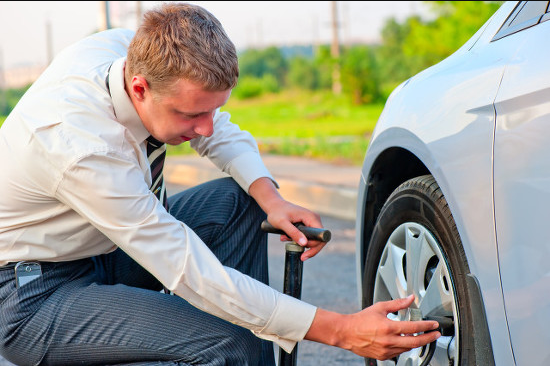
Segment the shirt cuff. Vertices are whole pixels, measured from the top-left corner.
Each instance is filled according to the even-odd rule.
[[[266,177],[272,180],[276,188],[280,188],[278,184],[265,166],[259,154],[255,152],[248,152],[238,156],[230,162],[224,170],[248,193],[251,184],[259,178]]]
[[[312,323],[316,313],[317,307],[287,295],[281,294],[277,305],[271,317],[264,328],[260,332],[252,331],[256,336],[276,343],[289,354],[292,350],[298,341],[303,340]]]

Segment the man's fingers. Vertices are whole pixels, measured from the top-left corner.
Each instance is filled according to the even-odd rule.
[[[434,321],[400,321],[394,323],[399,334],[412,334],[428,332],[437,329],[439,326],[438,322]],[[379,305],[385,310],[386,314],[396,312],[407,308],[411,305],[414,300],[414,295],[409,295],[408,297],[384,302],[380,302],[374,305]]]
[[[302,246],[306,245],[308,241],[304,234],[297,229],[293,224],[288,221],[281,224],[280,229],[284,231],[291,240]]]
[[[311,258],[320,252],[326,244],[327,243],[319,242],[315,242],[318,243],[316,246],[313,246],[309,249],[304,252],[301,257],[302,261],[306,261],[307,259]]]
[[[385,360],[394,358],[405,352],[427,345],[437,340],[440,336],[439,332],[432,332],[414,336],[412,335],[395,335],[387,337],[384,341],[379,342],[377,349],[366,352],[366,350],[362,350],[356,353],[359,355],[364,357],[375,358],[379,360]]]
[[[422,333],[432,331],[438,328],[439,326],[438,322],[429,320],[431,321],[404,321],[394,322],[398,330],[396,331],[400,334],[411,334]]]
[[[384,360],[393,358],[398,356],[403,353],[411,350],[417,348],[427,345],[437,340],[440,336],[439,332],[431,332],[423,334],[414,336],[410,335],[402,336],[397,336],[391,337],[390,344],[380,356],[375,358]]]
[[[438,331],[421,334],[414,336],[403,336],[397,337],[395,343],[395,347],[402,348],[406,348],[411,349],[420,347],[433,342],[437,340],[441,335]]]
[[[410,294],[408,297],[399,299],[391,300],[392,301],[379,302],[380,306],[383,306],[384,310],[388,313],[392,313],[407,308],[411,305],[414,300],[414,295]]]

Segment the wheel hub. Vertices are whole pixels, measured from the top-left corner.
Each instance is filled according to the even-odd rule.
[[[410,309],[403,310],[398,313],[388,314],[388,318],[398,321],[424,319],[428,317],[444,317],[454,320],[454,329],[448,335],[440,337],[432,346],[436,348],[430,352],[429,346],[418,348],[401,354],[396,360],[378,361],[378,365],[419,366],[427,364],[426,358],[430,357],[429,365],[452,365],[458,363],[458,322],[457,303],[449,267],[442,251],[435,238],[427,228],[417,223],[407,222],[396,228],[391,234],[384,248],[376,274],[373,302],[384,301],[405,297],[411,294],[415,294],[415,301]]]

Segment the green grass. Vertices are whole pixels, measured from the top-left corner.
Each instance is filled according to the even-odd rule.
[[[306,157],[343,165],[360,165],[363,161],[370,137],[354,136],[349,136],[340,138],[326,138],[322,137],[310,138],[283,138],[278,141],[269,139],[271,140],[258,139],[258,144],[261,152],[271,154]]]
[[[254,99],[244,100],[230,99],[227,105],[221,109],[231,113],[233,122],[238,124],[241,128],[250,131],[255,137],[290,137],[345,136],[370,134],[383,108],[382,104],[356,106],[351,104],[345,96],[334,97],[330,92],[285,91],[280,93],[262,96]]]
[[[257,140],[261,153],[303,156],[337,163],[357,165],[361,164],[373,129],[383,108],[383,104],[352,105],[345,96],[335,97],[329,92],[284,91],[277,94],[264,95],[257,98],[241,100],[232,97],[222,109],[230,113],[232,121],[239,125],[241,129],[249,131]],[[169,147],[168,153],[172,155],[191,153],[191,149],[186,144],[178,147]]]

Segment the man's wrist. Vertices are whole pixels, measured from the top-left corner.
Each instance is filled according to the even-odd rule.
[[[284,202],[284,200],[280,195],[275,184],[269,177],[263,177],[256,180],[250,185],[249,192],[250,196],[253,197],[263,210],[265,212],[268,214],[270,209],[279,203]]]
[[[345,343],[345,329],[348,316],[346,315],[333,312],[318,308],[310,328],[306,334],[305,339],[345,349],[350,349]]]

